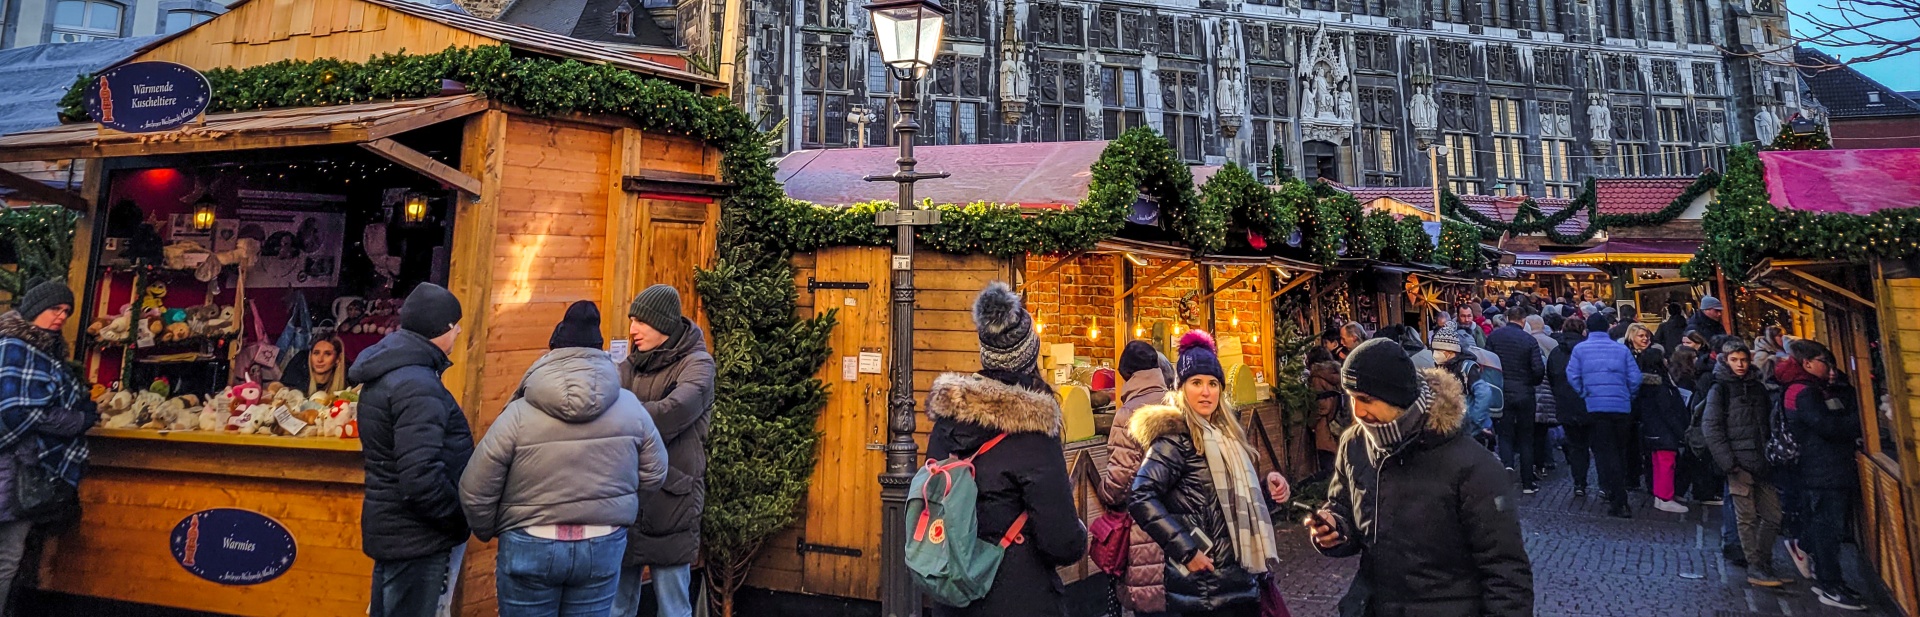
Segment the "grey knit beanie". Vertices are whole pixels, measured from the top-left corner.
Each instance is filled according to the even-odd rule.
[[[674,287],[664,284],[655,284],[640,292],[632,302],[629,313],[631,317],[670,337],[678,336],[684,328],[686,322],[682,314],[680,294]]]
[[[33,321],[43,312],[63,304],[71,307],[75,302],[73,293],[62,278],[55,278],[35,285],[23,293],[16,306],[22,317],[28,321]]]
[[[1030,314],[1023,307],[1022,298],[1003,282],[995,282],[988,285],[977,297],[972,310],[981,345],[981,368],[1021,372],[1038,370],[1039,342]]]

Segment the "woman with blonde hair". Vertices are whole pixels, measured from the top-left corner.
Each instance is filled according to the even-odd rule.
[[[1252,453],[1230,404],[1225,400],[1224,376],[1211,335],[1195,330],[1180,340],[1177,389],[1169,394],[1165,404],[1137,409],[1128,430],[1140,444],[1148,444],[1145,458],[1133,481],[1129,511],[1135,521],[1162,549],[1165,558],[1164,585],[1167,610],[1189,616],[1250,616],[1260,614],[1260,586],[1279,556],[1271,519],[1290,491],[1284,478],[1276,472],[1267,474],[1263,488]]]

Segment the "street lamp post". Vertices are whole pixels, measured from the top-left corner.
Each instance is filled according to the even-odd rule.
[[[898,208],[876,214],[876,225],[895,227],[896,239],[892,263],[892,335],[888,416],[889,439],[885,447],[886,467],[880,478],[882,506],[881,570],[881,606],[884,617],[919,616],[921,600],[905,566],[905,507],[918,453],[914,437],[916,423],[912,352],[914,287],[912,265],[916,226],[937,224],[940,212],[917,207],[912,184],[921,179],[946,178],[948,173],[917,173],[913,149],[916,134],[917,80],[930,68],[940,49],[946,17],[951,12],[934,0],[887,0],[867,5],[881,56],[901,85],[897,102],[900,114],[894,129],[900,150],[895,173],[865,177],[867,181],[898,183],[899,191]]]

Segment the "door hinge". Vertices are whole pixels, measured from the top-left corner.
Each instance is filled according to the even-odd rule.
[[[808,543],[802,538],[796,543],[796,552],[803,554],[811,552],[830,555],[859,558],[863,555],[862,551],[856,548],[833,546],[829,545]]]
[[[807,281],[807,288],[809,292],[825,289],[858,290],[865,290],[870,288],[869,282],[834,281],[820,281],[810,276]]]

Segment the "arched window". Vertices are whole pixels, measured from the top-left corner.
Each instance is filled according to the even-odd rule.
[[[79,42],[107,38],[117,38],[124,36],[123,23],[125,8],[122,4],[100,0],[62,0],[56,4],[51,43]]]

